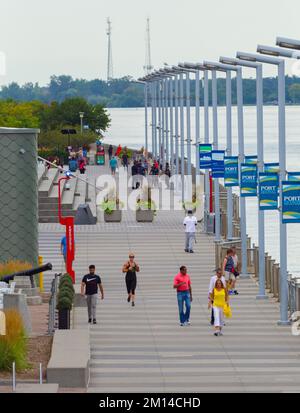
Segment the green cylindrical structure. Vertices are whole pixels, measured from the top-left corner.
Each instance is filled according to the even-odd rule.
[[[0,211],[0,229],[1,251],[0,259],[2,263],[8,260],[19,260],[26,261],[34,265],[38,265],[38,183],[37,160],[37,142],[39,130],[35,129],[0,128],[0,170],[1,184]]]

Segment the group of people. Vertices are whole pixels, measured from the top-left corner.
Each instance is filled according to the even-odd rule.
[[[83,277],[81,285],[81,295],[86,297],[87,301],[88,319],[88,323],[97,324],[97,320],[96,315],[98,296],[99,290],[101,295],[101,300],[104,300],[104,290],[101,278],[100,276],[95,274],[95,265],[89,265],[89,273]],[[132,304],[130,305],[135,308],[135,293],[137,285],[137,273],[140,272],[140,268],[135,260],[135,256],[131,253],[129,256],[129,260],[125,262],[122,268],[122,272],[126,274],[125,279],[127,294],[127,302]]]
[[[225,325],[224,320],[224,313],[226,306],[229,308],[229,294],[231,283],[227,273],[221,268],[215,269],[216,275],[211,276],[208,293],[208,309],[212,309],[211,316],[211,325],[214,326],[214,335],[218,337],[223,335],[223,329]],[[177,293],[180,327],[190,326],[191,305],[193,300],[191,278],[187,271],[187,266],[182,266],[179,273],[174,278],[173,287]],[[100,276],[95,274],[95,265],[89,266],[89,273],[83,277],[81,285],[81,294],[87,296],[88,319],[88,323],[97,324],[96,313],[97,300],[99,290],[102,301],[104,298],[104,290]],[[127,301],[133,307],[135,307],[135,303],[137,283],[137,275],[140,271],[140,266],[135,260],[135,255],[130,252],[129,260],[125,262],[122,268],[122,272],[126,275],[125,280],[127,295]]]

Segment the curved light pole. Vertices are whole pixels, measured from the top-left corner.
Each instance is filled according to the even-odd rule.
[[[220,62],[233,65],[256,69],[256,76],[257,118],[257,142],[258,164],[258,172],[264,172],[264,141],[263,118],[263,70],[262,63],[253,62],[227,57],[220,57]],[[265,215],[264,211],[260,209],[258,204],[258,228],[259,250],[259,294],[256,299],[269,299],[265,292]]]
[[[243,104],[243,92],[242,73],[242,69],[239,67],[212,62],[204,62],[205,66],[214,72],[217,70],[224,71],[230,70],[231,71],[235,71],[237,75],[237,96],[238,118],[238,129],[239,151],[239,155],[240,165],[244,160],[245,156],[244,145],[244,127]],[[246,219],[246,201],[244,197],[240,197],[240,221],[242,249],[242,267],[241,278],[249,278],[247,267],[247,242]],[[213,90],[215,90],[213,94],[213,104],[215,113],[214,118],[216,118],[214,122],[216,125],[215,130],[217,126],[217,120],[216,97],[216,82],[216,74],[213,77]],[[214,132],[216,136],[214,137],[214,141],[218,137],[217,132]],[[215,189],[219,190],[219,186],[215,183]]]
[[[279,115],[278,119],[279,135],[279,153],[280,175],[280,318],[279,325],[289,325],[288,314],[288,294],[287,271],[287,231],[286,224],[283,224],[282,215],[282,183],[286,178],[286,128],[285,105],[285,60],[268,56],[264,56],[257,54],[238,52],[237,57],[244,60],[269,64],[277,66],[278,70],[278,103]]]

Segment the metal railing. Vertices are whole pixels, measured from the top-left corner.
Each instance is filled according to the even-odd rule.
[[[62,274],[61,273],[59,274],[55,274],[55,278],[52,280],[51,289],[51,294],[49,302],[49,310],[48,329],[48,333],[49,335],[53,335],[58,326],[57,323],[57,313],[56,309],[57,303],[57,299],[58,285],[59,279]]]

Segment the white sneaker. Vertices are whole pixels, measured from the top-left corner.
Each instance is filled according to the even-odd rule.
[[[191,326],[191,325],[190,321],[188,321],[184,324],[187,326]]]
[[[183,327],[186,325],[184,323],[180,323],[180,326]]]

